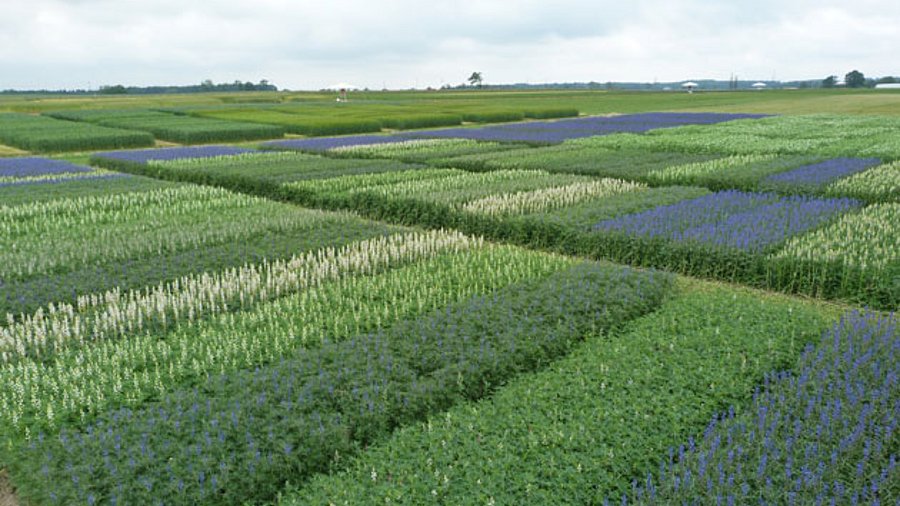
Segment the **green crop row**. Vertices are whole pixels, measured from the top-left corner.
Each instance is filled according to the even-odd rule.
[[[306,228],[315,214],[281,207],[263,200],[207,187],[185,186],[174,188],[110,196],[75,198],[0,208],[0,275],[5,279],[18,279],[45,275],[99,262],[156,255],[244,239],[265,231]]]
[[[185,144],[195,144],[219,142],[231,142],[278,138],[283,136],[284,130],[275,126],[250,124],[242,122],[201,118],[149,110],[90,110],[88,111],[69,111],[47,114],[59,118],[80,121],[86,121],[105,126],[150,132],[158,139]]]
[[[439,159],[481,153],[490,153],[516,149],[514,145],[495,142],[486,142],[464,139],[421,139],[379,144],[362,145],[333,148],[324,153],[330,156],[358,158],[384,158],[413,163],[424,163],[434,159]]]
[[[315,117],[309,118],[267,109],[258,110],[232,109],[217,111],[198,111],[191,114],[199,117],[273,125],[283,128],[285,132],[294,134],[314,136],[341,135],[359,133],[377,132],[382,129],[382,125],[379,121],[367,119],[347,119],[324,117]]]
[[[675,165],[652,171],[645,176],[648,182],[659,185],[675,184],[686,185],[698,185],[717,190],[734,188],[748,190],[760,189],[762,181],[768,176],[820,161],[821,158],[798,155],[749,154],[751,155],[734,155],[702,162],[698,162],[681,165]]]
[[[483,171],[505,169],[521,169],[542,170],[564,174],[576,174],[652,182],[647,176],[652,172],[662,170],[672,166],[705,162],[719,158],[713,155],[658,152],[657,151],[598,149],[571,144],[564,144],[555,146],[516,149],[507,151],[474,154],[428,160],[430,164],[474,171]]]
[[[597,148],[627,148],[658,151],[676,151],[692,153],[737,154],[793,154],[829,157],[845,156],[856,157],[875,157],[887,160],[900,160],[900,146],[895,133],[900,124],[896,118],[864,116],[843,116],[812,115],[808,116],[778,116],[760,119],[732,121],[714,125],[696,125],[654,130],[644,135],[622,134],[573,140],[566,143]]]
[[[812,268],[802,262],[774,260],[766,255],[775,254],[789,236],[826,225],[854,202],[841,201],[804,204],[801,197],[780,201],[761,218],[727,226],[711,216],[718,234],[734,240],[756,241],[755,234],[774,234],[772,239],[762,238],[764,248],[757,251],[750,246],[716,247],[712,235],[706,242],[666,240],[592,229],[601,221],[650,210],[658,206],[677,203],[690,196],[699,197],[708,191],[679,187],[667,187],[590,197],[567,202],[565,186],[580,187],[594,181],[585,176],[552,174],[543,171],[497,170],[470,173],[452,169],[436,170],[413,169],[375,174],[324,177],[266,186],[259,191],[310,206],[352,210],[368,217],[406,225],[456,229],[514,243],[670,270],[690,275],[743,282],[756,286],[866,303],[881,308],[895,307],[900,301],[900,290],[890,274],[892,267],[866,264],[864,276],[848,269],[828,270],[832,262],[821,256]],[[257,154],[223,158],[218,165],[196,163],[191,161],[157,163],[156,169],[177,177],[196,178],[198,173],[237,172],[241,166],[252,172]],[[520,214],[466,212],[465,205],[478,201],[528,200],[539,195],[554,197],[530,212],[528,204],[521,208]],[[805,225],[784,214],[799,206],[810,209],[804,220],[814,220]],[[775,231],[766,220],[787,220],[792,224],[790,233]],[[236,185],[254,192],[254,177],[245,173]],[[767,159],[756,160],[756,178],[772,168]],[[733,227],[745,229],[743,240]],[[891,235],[882,233],[881,240],[893,240]],[[725,162],[709,162],[716,166]]]
[[[390,118],[384,118],[380,120],[383,128],[402,130],[428,128],[460,125],[463,121],[463,116],[448,114],[431,114],[427,115],[419,115]]]
[[[356,160],[331,158],[292,152],[263,152],[213,158],[179,160],[172,162],[153,162],[145,164],[94,156],[91,160],[91,164],[124,172],[148,176],[166,180],[216,185],[236,191],[258,195],[280,200],[291,200],[305,204],[312,204],[311,200],[298,199],[297,190],[287,192],[284,184],[299,181],[325,179],[344,176],[383,173],[401,170],[417,169],[421,166],[388,160]]]
[[[480,247],[478,242],[455,234],[405,234],[394,239],[354,243],[334,251],[313,251],[276,265],[261,264],[222,273],[190,276],[150,290],[121,293],[114,291],[81,299],[77,307],[61,307],[46,315],[36,313],[28,320],[4,330],[3,342],[29,333],[57,351],[44,357],[35,353],[40,343],[5,352],[0,374],[5,383],[0,389],[0,409],[5,435],[15,441],[41,430],[56,430],[111,407],[137,404],[181,384],[190,384],[211,373],[256,366],[280,359],[298,347],[311,347],[391,324],[396,319],[432,310],[473,294],[482,293],[558,268],[566,262],[509,248]],[[505,262],[487,276],[481,271],[493,262]],[[76,337],[69,331],[86,333]]]
[[[202,108],[186,111],[191,115],[208,118],[276,125],[283,128],[289,133],[312,136],[339,135],[357,133],[377,132],[384,128],[404,130],[460,125],[463,121],[480,123],[518,121],[528,118],[543,119],[578,116],[578,110],[569,108],[552,108],[523,111],[505,109],[465,108],[440,108],[433,110],[389,106],[382,104],[362,104],[350,103],[329,105],[323,104],[285,105],[263,108],[259,107],[219,108]]]
[[[654,186],[673,185],[700,185],[714,190],[737,189],[752,191],[773,190],[785,193],[822,194],[832,196],[851,196],[869,202],[896,201],[900,196],[896,163],[875,167],[829,184],[776,184],[766,181],[767,177],[828,160],[824,154],[781,154],[771,150],[749,150],[729,155],[715,154],[716,150],[682,150],[675,146],[666,145],[657,137],[624,134],[566,142],[562,145],[444,156],[429,156],[420,160],[435,166],[458,168],[473,171],[512,169],[534,169],[560,173],[579,174],[619,178],[646,183]],[[760,137],[765,145],[772,140],[768,137]]]
[[[900,202],[900,160],[872,168],[844,179],[839,180],[831,184],[826,191],[827,194],[837,196],[848,196],[872,202]]]
[[[0,113],[0,143],[33,152],[85,151],[90,150],[152,146],[155,141],[151,134],[61,120],[45,117],[11,113]]]
[[[48,193],[47,197],[59,197],[0,207],[2,275],[4,279],[4,296],[0,298],[0,313],[28,313],[52,302],[74,303],[76,297],[88,293],[101,292],[118,287],[125,290],[151,285],[192,273],[197,269],[214,271],[253,262],[286,258],[307,250],[346,243],[396,231],[396,227],[381,225],[344,214],[307,210],[210,188],[173,185],[161,182],[148,185],[149,180],[134,177],[109,180],[116,183],[106,195],[96,193],[105,186],[92,181],[90,192],[83,192],[85,184],[69,182],[52,185],[76,185],[71,191]]]
[[[883,301],[880,305],[890,309],[896,309],[900,303],[900,231],[897,226],[900,221],[900,204],[873,204],[856,213],[846,215],[822,229],[789,240],[786,245],[770,256],[769,264],[772,275],[791,289],[810,294],[827,296],[834,293],[852,294],[850,299],[863,304],[869,304],[872,300]]]
[[[380,332],[339,334],[313,347],[280,348],[281,360],[259,369],[231,370],[200,382],[200,388],[181,387],[136,410],[106,412],[98,421],[73,432],[69,430],[24,446],[10,472],[23,495],[44,503],[52,494],[67,502],[86,502],[91,492],[129,503],[142,503],[162,495],[176,504],[235,504],[272,499],[285,480],[300,482],[361,447],[386,438],[395,427],[409,424],[461,401],[481,398],[516,375],[536,369],[565,353],[588,334],[604,333],[655,308],[668,289],[670,276],[587,263],[566,269],[572,261],[544,258],[522,273],[522,264],[489,263],[505,259],[497,256],[476,261],[481,268],[527,275],[496,290],[478,289],[483,295],[412,311],[412,315],[391,315],[399,322]],[[405,279],[398,292],[404,295],[412,278],[420,288],[437,282],[436,292],[457,292],[453,267],[444,280],[421,275]],[[497,274],[477,271],[466,278],[479,282]],[[343,311],[330,305],[316,309],[329,313],[329,319]],[[261,338],[263,333],[244,333],[241,340]],[[520,253],[504,260],[540,256],[533,253]],[[78,481],[91,482],[91,490],[81,490]],[[394,299],[378,292],[382,305]],[[129,455],[141,462],[130,466]],[[48,451],[58,457],[46,459]]]
[[[701,432],[712,415],[732,405],[745,406],[765,373],[791,366],[807,344],[815,341],[834,315],[810,304],[724,288],[699,285],[682,291],[653,313],[629,323],[620,333],[595,334],[545,370],[523,376],[499,389],[491,399],[459,405],[423,423],[397,431],[390,439],[373,447],[341,466],[345,469],[327,476],[318,476],[279,502],[282,506],[306,504],[601,504],[605,498],[617,498],[631,489],[631,482],[655,471],[666,450]]]
[[[0,186],[0,206],[9,207],[29,203],[43,202],[61,199],[139,192],[174,187],[181,184],[143,177],[127,175],[127,176],[105,179],[99,185],[97,181],[73,179],[55,184],[40,184],[25,186],[16,185]]]

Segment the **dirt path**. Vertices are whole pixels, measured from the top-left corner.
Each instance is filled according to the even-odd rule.
[[[0,470],[0,506],[20,506],[12,488],[9,483],[7,473],[5,469]]]

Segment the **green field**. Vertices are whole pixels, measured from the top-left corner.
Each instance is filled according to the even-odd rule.
[[[900,499],[896,415],[900,409],[900,335],[895,314],[900,298],[900,92],[840,90],[784,90],[685,93],[477,90],[437,92],[355,92],[342,104],[330,93],[291,92],[98,97],[0,96],[0,176],[0,504],[18,506],[73,504],[277,505],[724,504],[896,504]],[[629,112],[777,113],[771,117],[684,124],[700,116],[655,114],[632,120],[653,128],[631,130]],[[516,138],[531,127],[562,135],[551,145]],[[162,139],[179,144],[231,144],[107,152],[115,147],[149,147]],[[447,138],[414,138],[420,128],[461,126]],[[303,139],[362,131],[381,132],[379,136]],[[477,138],[502,123],[508,139]],[[260,143],[288,132],[293,146]]]

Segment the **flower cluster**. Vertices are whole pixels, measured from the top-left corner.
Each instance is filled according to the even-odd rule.
[[[81,166],[65,161],[39,157],[21,157],[19,158],[0,158],[0,179],[5,178],[17,178],[87,172],[93,170],[89,167]]]
[[[748,155],[736,155],[705,161],[672,166],[651,171],[647,174],[647,178],[655,182],[668,184],[679,183],[685,184],[699,182],[710,176],[740,170],[746,165],[754,163],[767,162],[776,159],[776,155],[767,155],[752,154]]]
[[[479,241],[460,234],[438,231],[419,234],[395,235],[362,241],[337,249],[329,248],[296,256],[286,261],[277,261],[231,269],[222,272],[187,276],[153,288],[122,293],[118,290],[78,297],[77,304],[52,304],[46,309],[16,320],[12,315],[7,315],[8,325],[0,328],[0,362],[5,362],[19,356],[45,354],[49,351],[58,351],[70,344],[124,336],[155,324],[172,325],[182,320],[190,322],[207,313],[220,313],[233,306],[248,306],[350,274],[375,272],[395,264],[433,255],[443,251],[459,251],[476,246]]]
[[[415,421],[445,408],[457,398],[480,398],[523,368],[563,354],[587,332],[602,330],[641,314],[658,303],[669,278],[615,267],[585,264],[536,280],[468,299],[414,319],[405,320],[388,329],[360,334],[287,355],[280,361],[257,368],[212,375],[197,388],[182,388],[165,395],[151,406],[114,410],[80,430],[64,430],[56,437],[37,436],[23,450],[22,460],[31,466],[32,492],[44,501],[70,503],[89,503],[91,494],[101,494],[111,502],[137,504],[163,496],[173,504],[245,504],[248,500],[274,497],[284,480],[300,481],[328,467],[333,458],[389,434],[395,424]]]
[[[471,201],[464,204],[461,209],[467,212],[496,216],[542,212],[562,208],[595,198],[600,198],[643,189],[645,185],[614,179],[602,179],[597,181],[581,182],[566,185],[521,192],[498,194]]]
[[[631,502],[637,504],[836,504],[893,504],[896,499],[898,411],[900,407],[897,370],[900,365],[900,338],[895,317],[853,311],[825,334],[817,347],[808,347],[795,374],[784,372],[768,375],[762,389],[757,389],[751,409],[738,415],[734,409],[713,418],[700,438],[670,451],[668,458],[661,463],[657,475],[635,483]],[[624,496],[621,504],[629,504]]]
[[[808,165],[767,177],[763,182],[775,187],[795,187],[811,189],[821,188],[837,180],[866,170],[882,162],[878,159],[874,158],[861,159],[857,158],[834,158],[819,163]]]
[[[849,199],[824,199],[804,197],[779,197],[773,194],[732,191],[723,191],[694,199],[604,221],[594,226],[597,231],[614,231],[647,238],[663,238],[680,242],[696,242],[716,247],[724,247],[750,251],[759,251],[795,235],[814,228],[825,222],[858,206],[859,202]]]

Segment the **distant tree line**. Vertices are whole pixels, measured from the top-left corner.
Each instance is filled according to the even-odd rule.
[[[880,84],[900,83],[900,77],[886,76],[876,79],[866,78],[864,74],[857,70],[853,70],[845,75],[843,85],[849,88],[870,88]],[[833,88],[840,85],[837,75],[831,75],[822,80],[821,87],[826,88]]]
[[[154,94],[177,93],[222,92],[251,91],[278,91],[278,88],[264,79],[256,84],[248,81],[244,82],[237,80],[232,83],[215,83],[208,79],[203,81],[199,85],[177,86],[166,86],[128,87],[121,85],[105,86],[101,86],[99,90],[99,94]]]
[[[120,84],[112,85],[103,85],[97,91],[84,89],[70,90],[28,90],[24,91],[11,89],[0,91],[0,94],[51,94],[86,95],[98,93],[103,95],[148,94],[164,94],[187,93],[216,92],[259,91],[278,91],[278,87],[264,79],[256,83],[237,80],[232,83],[215,83],[208,79],[197,85],[175,86],[125,86]]]

